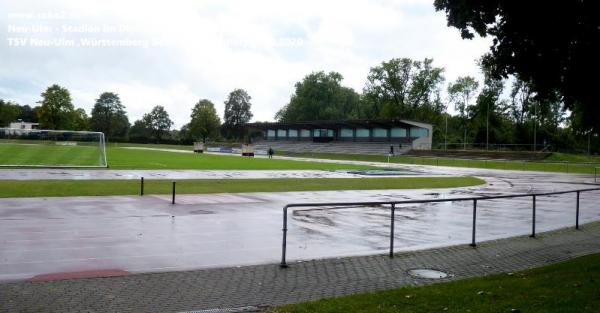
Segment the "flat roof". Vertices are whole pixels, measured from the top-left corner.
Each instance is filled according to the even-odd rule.
[[[39,123],[30,122],[22,121],[13,121],[15,122],[10,122],[10,124],[24,124],[39,125]]]
[[[247,123],[246,126],[249,127],[261,129],[274,128],[300,128],[304,127],[309,128],[349,127],[354,128],[359,127],[363,128],[384,127],[407,126],[415,126],[419,127],[423,124],[430,126],[432,124],[402,119],[357,119],[355,120],[324,120],[308,121],[287,123],[283,122],[263,122]]]

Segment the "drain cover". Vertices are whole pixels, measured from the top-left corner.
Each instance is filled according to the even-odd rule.
[[[419,278],[434,279],[440,279],[445,278],[449,276],[450,275],[446,273],[441,271],[430,269],[413,269],[408,271],[408,275]]]

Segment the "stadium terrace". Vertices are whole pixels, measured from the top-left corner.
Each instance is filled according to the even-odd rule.
[[[390,120],[355,120],[333,121],[313,121],[290,123],[268,122],[246,123],[247,129],[258,131],[259,135],[254,137],[255,141],[275,142],[280,141],[299,141],[319,143],[333,143],[337,142],[352,143],[364,143],[368,142],[397,144],[401,147],[409,147],[413,149],[431,149],[432,139],[432,125],[425,123],[401,119],[394,119]]]

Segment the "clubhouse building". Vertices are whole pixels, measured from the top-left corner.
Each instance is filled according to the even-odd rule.
[[[335,143],[356,144],[377,143],[391,145],[413,149],[431,149],[432,139],[432,124],[399,119],[391,120],[356,120],[334,121],[312,121],[291,123],[267,122],[250,123],[245,126],[255,133],[254,140],[268,144],[270,142],[291,142]]]

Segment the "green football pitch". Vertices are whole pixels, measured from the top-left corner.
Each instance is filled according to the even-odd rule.
[[[325,170],[348,169],[359,169],[372,168],[365,166],[317,162],[294,161],[290,160],[278,159],[255,158],[235,156],[211,154],[201,154],[147,150],[128,149],[123,147],[109,147],[107,151],[108,162],[111,169],[186,169],[209,170]]]
[[[0,165],[7,166],[99,166],[103,163],[100,148],[96,145],[67,145],[45,144],[10,143],[0,142]]]
[[[110,146],[105,149],[110,169],[187,169],[210,170],[324,170],[351,169],[367,169],[372,167],[357,165],[338,164],[321,162],[308,162],[277,159],[251,158],[223,155],[183,153],[164,151],[135,149],[119,146]],[[29,144],[0,143],[0,165],[9,166],[99,166],[101,154],[99,148],[94,146]]]

